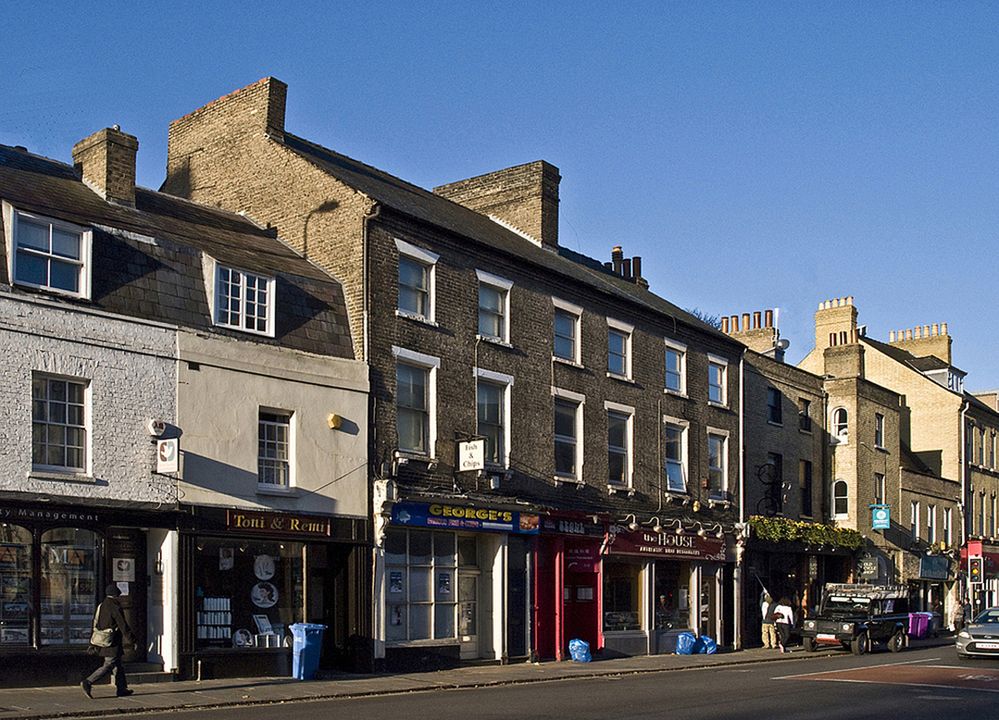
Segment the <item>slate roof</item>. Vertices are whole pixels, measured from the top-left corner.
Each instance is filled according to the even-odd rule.
[[[279,240],[273,230],[260,228],[245,217],[137,186],[135,209],[107,202],[86,186],[71,165],[28,153],[21,149],[0,145],[0,198],[11,203],[15,208],[93,228],[91,300],[74,300],[55,295],[48,296],[69,303],[78,303],[115,313],[220,333],[244,340],[285,346],[313,353],[354,358],[342,288],[339,283]],[[203,276],[202,253],[208,254],[221,264],[276,277],[276,330],[274,338],[218,328],[211,321]],[[0,242],[0,281],[8,283],[5,245]]]
[[[741,347],[741,343],[650,291],[605,269],[600,262],[563,247],[556,253],[541,247],[480,213],[380,170],[289,133],[285,132],[282,140],[275,139],[322,170],[372,199],[406,215],[478,242],[565,278],[570,283],[581,283],[616,299],[635,304],[648,311],[669,316],[733,346]]]

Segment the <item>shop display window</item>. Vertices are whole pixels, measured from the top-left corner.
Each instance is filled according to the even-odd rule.
[[[194,611],[195,641],[197,648],[228,647],[244,649],[278,648],[291,645],[289,625],[304,621],[304,547],[302,543],[281,541],[199,537],[196,542],[194,567],[195,605]]]
[[[616,631],[641,630],[641,565],[634,563],[604,561],[604,580],[603,623],[605,632]]]
[[[44,531],[41,536],[40,613],[40,645],[88,645],[99,592],[104,590],[98,579],[102,577],[100,538],[93,531],[74,528],[58,528]]]
[[[686,563],[660,561],[655,563],[654,595],[655,599],[655,623],[658,631],[690,628],[690,564]]]
[[[7,523],[0,525],[0,646],[27,646],[30,642],[30,629],[29,602],[32,574],[31,557],[32,537],[28,529]]]
[[[385,548],[386,580],[386,641],[391,642],[436,639],[452,639],[456,637],[457,550],[455,533],[391,529],[386,533]]]

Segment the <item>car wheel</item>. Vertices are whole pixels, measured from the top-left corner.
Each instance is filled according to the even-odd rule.
[[[867,633],[860,633],[851,643],[851,650],[853,654],[858,656],[866,654],[870,649],[870,639]]]
[[[905,633],[900,629],[895,632],[888,641],[887,645],[889,650],[894,653],[900,652],[905,646]]]
[[[803,649],[807,652],[813,652],[817,649],[816,644],[813,638],[809,637],[802,637],[802,643]]]

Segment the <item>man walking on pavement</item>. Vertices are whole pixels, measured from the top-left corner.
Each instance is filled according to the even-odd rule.
[[[769,593],[765,592],[763,596],[761,607],[762,620],[761,629],[762,640],[764,649],[776,649],[778,646],[776,628],[774,622],[774,611],[776,604]]]
[[[89,652],[103,658],[103,665],[81,682],[82,691],[92,699],[92,686],[111,673],[118,697],[125,697],[134,693],[128,687],[122,662],[123,644],[134,645],[135,641],[133,634],[125,618],[118,600],[122,593],[116,584],[112,583],[106,586],[106,597],[98,606],[94,625],[95,629],[113,629],[111,645],[107,647],[90,646]]]

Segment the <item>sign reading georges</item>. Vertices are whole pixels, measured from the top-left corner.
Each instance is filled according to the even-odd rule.
[[[330,519],[325,517],[278,513],[261,511],[239,510],[226,510],[226,529],[255,534],[281,534],[297,536],[328,537],[331,533],[331,524]]]
[[[510,532],[520,534],[536,534],[539,530],[539,515],[486,507],[472,507],[438,503],[399,502],[392,507],[392,524],[458,530]]]
[[[678,535],[671,533],[659,533],[639,530],[619,532],[610,536],[607,552],[611,554],[623,554],[666,557],[695,560],[724,561],[726,556],[724,539],[691,535]]]

